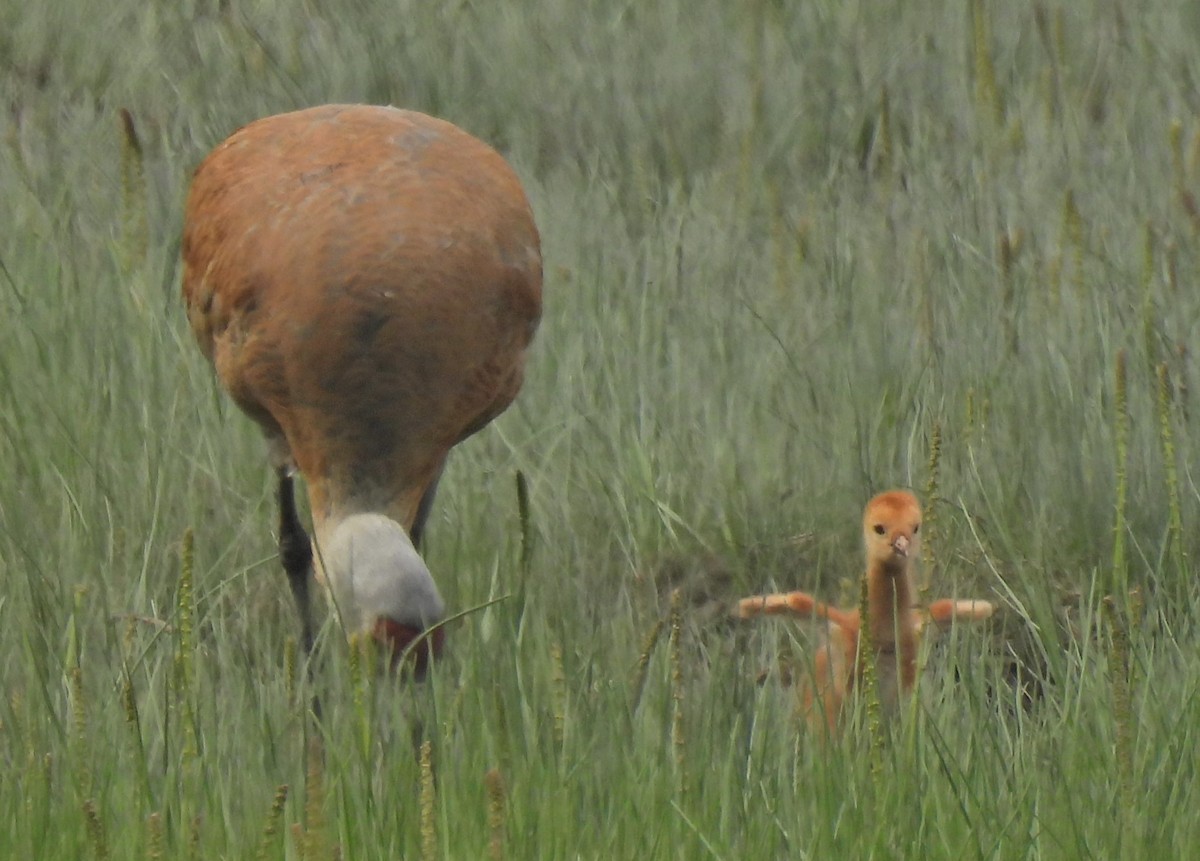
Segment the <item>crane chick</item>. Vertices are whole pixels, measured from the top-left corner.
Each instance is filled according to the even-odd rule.
[[[916,605],[912,574],[920,549],[921,508],[914,494],[898,490],[882,493],[869,500],[863,515],[863,535],[866,553],[867,623],[868,639],[873,656],[880,703],[894,713],[903,697],[912,693],[917,683],[917,656],[921,634],[927,619],[944,628],[959,620],[982,620],[991,616],[994,608],[988,601],[940,599],[922,610]],[[828,638],[815,654],[811,683],[804,689],[804,710],[813,724],[822,716],[830,730],[836,729],[845,702],[865,673],[866,661],[861,635],[863,625],[859,610],[845,611],[826,605],[804,591],[749,597],[738,602],[736,614],[744,619],[760,615],[789,614],[827,622]]]
[[[306,479],[317,546],[316,578],[327,586],[348,635],[370,634],[400,656],[412,643],[418,670],[441,646],[441,628],[424,635],[446,615],[440,592],[417,549],[448,451],[508,408],[522,385],[526,354],[541,315],[542,266],[538,231],[519,180],[498,152],[448,122],[407,110],[359,105],[330,105],[268,117],[244,126],[216,148],[197,168],[187,198],[182,244],[184,297],[191,329],[226,392],[264,432],[278,480],[281,558],[300,613],[304,646],[311,649],[314,625],[307,591],[315,556],[295,509],[291,475],[298,469]]]

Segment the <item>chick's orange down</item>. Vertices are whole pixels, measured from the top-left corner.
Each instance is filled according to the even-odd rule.
[[[880,701],[888,711],[895,711],[903,697],[912,693],[917,681],[917,655],[922,631],[927,619],[945,628],[958,619],[987,619],[994,607],[987,601],[940,599],[921,611],[916,604],[911,574],[920,551],[921,508],[915,496],[906,491],[888,491],[871,499],[864,510],[862,527],[866,556],[868,631]],[[788,614],[827,622],[827,640],[814,654],[812,678],[804,691],[804,708],[811,722],[823,721],[834,730],[848,697],[862,678],[866,666],[860,612],[840,610],[822,603],[803,591],[744,598],[738,603],[738,615],[745,618],[761,615]]]

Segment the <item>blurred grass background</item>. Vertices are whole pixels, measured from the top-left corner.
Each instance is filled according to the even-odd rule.
[[[1200,6],[1115,3],[602,2],[501,4],[208,2],[19,4],[0,1],[0,760],[0,855],[7,857],[451,858],[1178,857],[1200,841],[1195,563],[1200,231]],[[287,646],[296,622],[274,551],[272,488],[259,434],[221,394],[187,332],[177,288],[181,207],[191,168],[235,127],[263,115],[334,100],[394,104],[443,116],[497,146],[523,176],[544,237],[547,303],[521,399],[499,422],[453,454],[429,531],[428,562],[453,608],[505,598],[455,625],[451,656],[423,688],[379,684],[328,625],[316,678],[327,709],[318,727],[302,719],[307,698]],[[938,643],[920,710],[880,749],[863,737],[827,750],[794,718],[794,693],[766,668],[803,659],[804,629],[788,622],[735,627],[724,618],[730,600],[762,590],[805,588],[853,604],[860,565],[858,512],[874,491],[910,485],[927,503],[930,594],[985,596],[1003,607],[995,624]],[[516,473],[529,485],[529,543],[522,543]]]

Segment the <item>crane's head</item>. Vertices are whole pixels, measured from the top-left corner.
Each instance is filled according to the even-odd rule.
[[[868,562],[881,564],[886,570],[899,573],[907,569],[909,562],[918,556],[920,548],[919,532],[922,518],[919,502],[912,493],[897,490],[879,494],[869,501],[864,512],[863,531],[867,552]]]
[[[354,514],[339,521],[320,548],[320,558],[326,581],[348,635],[368,634],[387,649],[393,661],[398,660],[412,644],[409,654],[418,676],[423,674],[431,657],[440,653],[444,639],[442,627],[425,633],[444,618],[445,606],[427,566],[415,549],[407,531],[397,522],[382,514]]]

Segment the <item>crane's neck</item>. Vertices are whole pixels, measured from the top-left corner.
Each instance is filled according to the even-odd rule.
[[[314,477],[306,474],[310,504],[315,527],[319,538],[325,533],[331,535],[338,525],[358,515],[375,513],[382,514],[402,527],[406,531],[412,529],[426,484],[408,484],[399,491],[377,476],[370,478],[358,477],[354,480],[337,480],[326,477]]]
[[[868,608],[870,615],[869,626],[872,645],[878,651],[895,652],[898,648],[907,657],[910,649],[915,657],[916,633],[913,604],[913,592],[910,569],[906,560],[890,561],[885,562],[875,561],[868,573]]]

